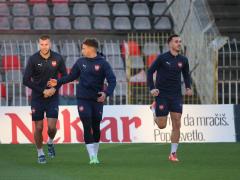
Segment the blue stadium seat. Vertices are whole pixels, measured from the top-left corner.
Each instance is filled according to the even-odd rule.
[[[154,3],[152,10],[152,14],[154,15],[158,15],[158,16],[162,15],[165,10],[167,7],[167,3],[163,2],[161,3]],[[169,11],[168,10],[165,14],[165,15],[169,15]]]
[[[109,16],[110,14],[110,10],[107,3],[95,3],[93,7],[93,14],[97,16]]]
[[[9,8],[7,4],[5,3],[1,3],[0,6],[0,16],[9,16],[10,14]]]
[[[15,3],[17,4],[13,4],[12,10],[12,14],[15,16],[29,16],[30,14],[30,12],[29,7],[27,3]]]
[[[113,26],[115,30],[131,30],[131,25],[130,21],[128,17],[116,17],[114,20]]]
[[[120,48],[118,43],[110,42],[104,42],[103,47],[103,54],[108,55],[121,55]]]
[[[50,11],[48,5],[44,3],[38,3],[33,5],[33,11],[32,9],[33,16],[50,16]]]
[[[26,56],[26,57],[30,56],[38,51],[38,46],[36,42],[28,41],[24,42],[26,41],[22,42],[19,44],[20,54],[22,56]]]
[[[131,61],[130,67],[136,69],[140,69],[144,68],[143,56],[129,56],[130,63]]]
[[[70,14],[70,10],[68,6],[68,4],[64,3],[55,3],[53,9],[53,14],[56,16],[69,16]]]
[[[129,8],[127,4],[125,3],[115,3],[113,6],[112,10],[113,14],[113,15],[118,16],[129,16],[130,14]]]
[[[19,70],[9,70],[5,72],[5,81],[8,82],[21,82],[22,80],[22,72]]]
[[[92,29],[91,23],[89,17],[76,17],[74,21],[74,29],[79,30],[87,30]]]
[[[113,69],[113,71],[116,77],[117,82],[127,82],[126,71],[125,73],[124,69]]]
[[[151,25],[149,20],[148,17],[136,17],[134,20],[134,21],[133,25],[136,30],[149,30],[151,29]]]
[[[133,6],[132,11],[133,15],[137,16],[142,15],[146,16],[149,15],[149,9],[147,5],[148,4],[142,3],[135,3]]]
[[[171,30],[172,28],[171,23],[169,17],[159,17],[162,19],[158,20],[158,18],[155,18],[154,23],[157,23],[155,24],[154,25],[154,29],[159,30]]]
[[[29,20],[27,17],[15,17],[13,20],[13,29],[20,30],[30,30],[31,28]]]
[[[62,48],[61,50],[61,54],[64,56],[77,56],[81,53],[80,52],[76,44],[74,43],[76,42],[71,41],[73,42],[68,42],[64,43]]]
[[[49,20],[48,17],[35,17],[34,20],[33,24],[33,28],[36,30],[49,30],[51,29],[51,25]]]
[[[15,55],[19,54],[20,50],[17,44],[15,43],[4,43],[1,45],[0,54],[2,56],[11,55]]]
[[[143,47],[143,51],[144,55],[148,56],[154,54],[159,54],[160,52],[159,44],[155,42],[148,42],[146,43],[145,43]]]
[[[10,29],[10,25],[8,17],[0,17],[0,30],[6,30]]]
[[[88,5],[85,3],[75,3],[73,6],[73,15],[78,16],[88,16],[90,15],[90,11]]]
[[[124,69],[124,65],[122,59],[120,55],[108,55],[107,58],[107,60],[113,69]]]
[[[66,17],[56,17],[53,24],[54,28],[54,29],[59,30],[69,30],[71,29],[71,25],[70,20]]]
[[[104,30],[109,30],[113,29],[111,27],[111,23],[109,18],[107,17],[96,17],[94,20],[94,27],[95,29]]]

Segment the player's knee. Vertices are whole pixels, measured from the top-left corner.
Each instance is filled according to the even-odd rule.
[[[57,127],[48,127],[48,133],[55,133],[57,129],[55,128]]]
[[[35,129],[36,132],[41,133],[42,133],[43,129],[43,127],[41,126],[36,126]]]

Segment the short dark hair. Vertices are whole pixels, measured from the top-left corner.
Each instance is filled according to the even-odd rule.
[[[50,36],[48,35],[42,35],[39,37],[39,41],[41,38],[41,40],[45,40],[49,39],[50,41]]]
[[[179,37],[179,35],[177,34],[173,34],[169,36],[167,41],[168,43],[169,44],[174,37]]]
[[[88,38],[84,39],[84,40],[82,44],[84,44],[88,46],[94,47],[96,49],[100,48],[99,47],[99,43],[97,39],[93,38]]]

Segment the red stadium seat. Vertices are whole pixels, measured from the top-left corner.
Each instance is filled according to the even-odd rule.
[[[124,42],[122,46],[122,53],[124,58],[126,55],[127,52],[129,54],[127,55],[134,56],[139,56],[141,55],[141,51],[138,43],[134,41],[127,41],[129,42]]]
[[[153,54],[147,57],[147,67],[150,67],[152,63],[156,60],[157,56],[157,54]]]
[[[5,71],[8,70],[20,70],[21,65],[20,64],[20,60],[18,55],[6,55],[8,56],[3,56],[2,59],[2,66]]]
[[[6,88],[5,84],[0,84],[0,97],[6,97]]]

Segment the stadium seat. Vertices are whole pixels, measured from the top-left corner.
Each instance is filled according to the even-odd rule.
[[[62,86],[59,91],[59,95],[63,96],[74,97],[74,83],[70,83],[66,84],[62,85]]]
[[[94,20],[94,27],[95,29],[104,30],[111,30],[112,28],[111,29],[111,24],[109,18],[107,17],[96,17]]]
[[[105,2],[107,0],[90,0],[90,2]]]
[[[65,64],[67,69],[71,69],[75,63],[78,59],[80,57],[74,56],[67,56],[66,59]]]
[[[32,12],[34,17],[35,16],[50,16],[50,11],[48,5],[45,3],[37,3],[39,4],[34,4],[33,7]]]
[[[9,30],[10,29],[10,25],[8,17],[0,17],[0,30]]]
[[[106,58],[109,63],[113,69],[124,69],[124,65],[122,59],[120,55],[108,55],[107,58]]]
[[[113,6],[113,7],[112,11],[113,15],[118,16],[129,16],[130,14],[129,8],[127,4],[125,3],[115,3]]]
[[[16,96],[13,98],[12,99],[11,105],[14,106],[25,106],[29,105],[26,97],[22,96]]]
[[[1,3],[0,6],[0,16],[9,16],[10,14],[9,8],[7,4],[5,3]]]
[[[12,10],[12,14],[15,16],[29,16],[30,14],[30,12],[29,7],[27,3],[17,3],[13,4]]]
[[[8,82],[16,82],[18,83],[22,81],[22,72],[19,70],[9,70],[5,72],[5,81]]]
[[[125,2],[127,0],[110,0],[110,2]]]
[[[113,69],[114,73],[116,77],[116,79],[118,83],[117,84],[120,82],[127,82],[126,71],[125,73],[124,69]]]
[[[134,25],[134,29],[139,30],[149,30],[151,29],[151,25],[149,20],[148,17],[136,17],[134,20],[133,27]]]
[[[22,67],[21,66],[20,60],[18,55],[9,55],[7,56],[3,56],[2,59],[2,66],[5,71],[10,70],[18,70]]]
[[[109,16],[110,14],[110,10],[108,6],[108,4],[104,3],[95,3],[93,7],[93,14],[97,16]]]
[[[127,41],[129,42],[124,42],[122,46],[122,53],[125,58],[127,51],[128,53],[128,55],[133,56],[137,56],[141,55],[141,52],[140,47],[138,43],[134,41]]]
[[[55,52],[59,53],[59,50],[57,44],[53,41],[52,40],[51,46],[51,50]]]
[[[24,42],[26,41],[22,42],[19,44],[20,51],[20,55],[25,56],[30,56],[38,51],[38,46],[36,42],[28,41]]]
[[[87,30],[92,29],[92,27],[89,17],[76,17],[74,21],[74,29],[79,30]]]
[[[49,30],[51,29],[51,25],[49,20],[48,17],[35,17],[34,20],[33,24],[33,28],[36,30]]]
[[[53,4],[54,3],[68,3],[70,1],[68,0],[51,0]]]
[[[132,11],[133,15],[138,16],[143,16],[141,15],[145,16],[148,16],[149,14],[149,9],[147,5],[148,4],[142,3],[135,3],[133,6]]]
[[[0,97],[6,97],[6,87],[4,83],[0,83]]]
[[[146,72],[143,70],[142,70],[137,74],[135,75],[130,77],[130,82],[133,83],[146,83],[147,81]]]
[[[15,43],[2,43],[1,49],[0,50],[0,54],[1,56],[12,55],[17,55],[19,52],[19,48],[17,44]]]
[[[68,4],[64,3],[55,3],[53,7],[53,14],[56,16],[69,16],[70,14],[70,10],[68,6]]]
[[[69,30],[71,29],[71,25],[70,20],[66,17],[56,17],[53,24],[54,28],[54,29],[59,30]]]
[[[118,82],[116,85],[114,92],[114,95],[119,96],[127,96],[127,83],[125,82]]]
[[[115,30],[131,30],[131,25],[130,21],[128,17],[116,17],[114,20],[113,26]]]
[[[108,55],[121,55],[120,48],[118,43],[110,42],[104,42],[103,45],[103,54]]]
[[[10,2],[18,2],[23,3],[21,2],[26,2],[28,0],[10,0]]]
[[[145,43],[143,47],[143,51],[144,55],[148,56],[149,55],[155,54],[159,54],[160,52],[159,44],[155,42],[149,42]]]
[[[77,56],[81,53],[80,52],[76,44],[74,43],[76,42],[71,41],[73,42],[66,42],[64,43],[62,48],[61,50],[61,54],[64,56]]]
[[[171,23],[169,19],[169,17],[161,17],[160,20],[157,18],[155,18],[154,23],[154,29],[159,30],[171,30],[172,28]]]
[[[129,56],[128,59],[129,57],[130,64],[130,68],[139,69],[145,68],[144,67],[143,57],[141,56]]]
[[[73,15],[78,16],[88,16],[90,15],[90,11],[88,5],[85,3],[75,3],[73,6]]]
[[[20,30],[30,30],[31,28],[29,20],[27,17],[15,17],[13,20],[13,29]]]
[[[167,7],[167,3],[165,2],[161,3],[154,3],[152,10],[152,14],[154,15],[158,15],[159,16],[163,15],[163,13]],[[169,15],[169,11],[168,10],[165,14],[165,15]]]
[[[157,54],[151,54],[153,55],[149,55],[147,58],[147,67],[150,67],[155,60],[156,60],[157,56]]]

